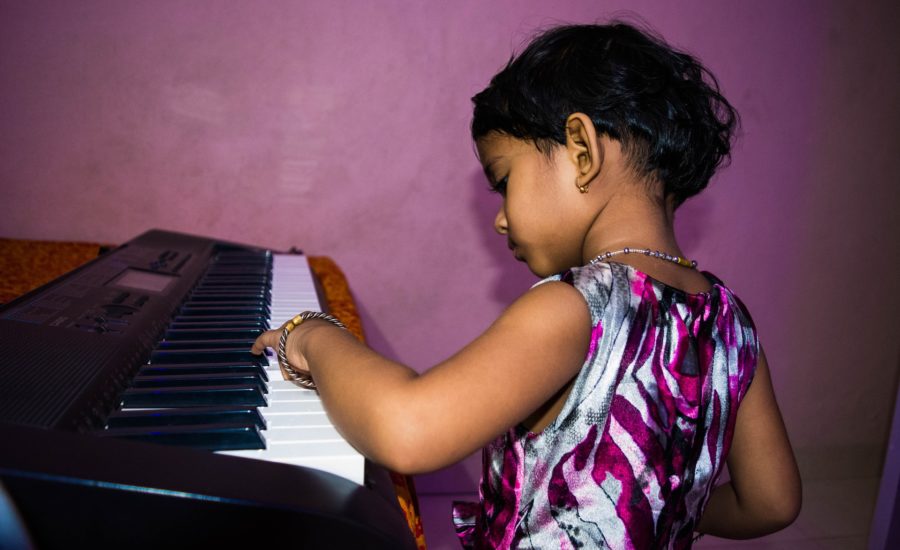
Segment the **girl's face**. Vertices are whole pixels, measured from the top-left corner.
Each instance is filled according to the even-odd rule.
[[[568,159],[566,146],[556,146],[550,157],[539,151],[533,143],[494,132],[478,140],[476,144],[480,160],[493,190],[501,195],[503,202],[495,219],[495,228],[498,233],[507,236],[508,244],[517,259],[525,262],[534,274],[545,277],[582,264],[582,248],[585,236],[590,225],[590,217],[575,183],[576,169],[574,162]]]

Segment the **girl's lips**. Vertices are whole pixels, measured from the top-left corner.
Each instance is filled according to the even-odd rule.
[[[516,244],[510,239],[507,240],[508,248],[513,251],[513,252],[515,259],[521,261],[522,259],[518,252]]]
[[[509,249],[513,251],[514,256],[516,260],[521,261],[525,261],[523,257],[519,253],[517,244],[513,240],[508,238],[507,243]]]

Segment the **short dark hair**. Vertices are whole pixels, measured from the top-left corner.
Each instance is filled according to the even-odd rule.
[[[566,143],[565,122],[570,114],[581,111],[590,117],[598,132],[619,141],[637,175],[662,181],[665,195],[673,194],[676,206],[704,189],[718,166],[730,156],[732,138],[739,122],[738,114],[720,92],[716,78],[692,56],[671,47],[653,33],[622,22],[614,22],[608,25],[572,25],[553,28],[538,35],[520,55],[512,57],[504,69],[493,77],[488,87],[473,97],[474,109],[472,135],[476,140],[494,131],[530,141],[548,155],[553,145]]]

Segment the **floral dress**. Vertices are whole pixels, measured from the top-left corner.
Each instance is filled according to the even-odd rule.
[[[758,340],[751,317],[739,299],[715,276],[704,273],[713,285],[709,292],[690,294],[671,287],[627,265],[614,262],[597,262],[544,280],[569,282],[582,293],[591,311],[592,333],[587,357],[557,418],[545,430],[534,434],[517,425],[484,448],[479,503],[454,503],[454,522],[464,548],[609,548],[613,549],[688,548],[715,481],[721,471],[732,440],[738,407],[754,375],[758,354]]]

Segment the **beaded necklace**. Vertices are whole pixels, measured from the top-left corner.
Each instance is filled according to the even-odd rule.
[[[607,260],[617,255],[635,253],[668,261],[684,267],[692,268],[696,268],[697,264],[696,260],[690,260],[676,256],[669,255],[660,251],[653,251],[649,249],[639,248],[631,248],[627,247],[620,250],[605,252],[590,260],[589,265],[593,265],[597,262]]]

